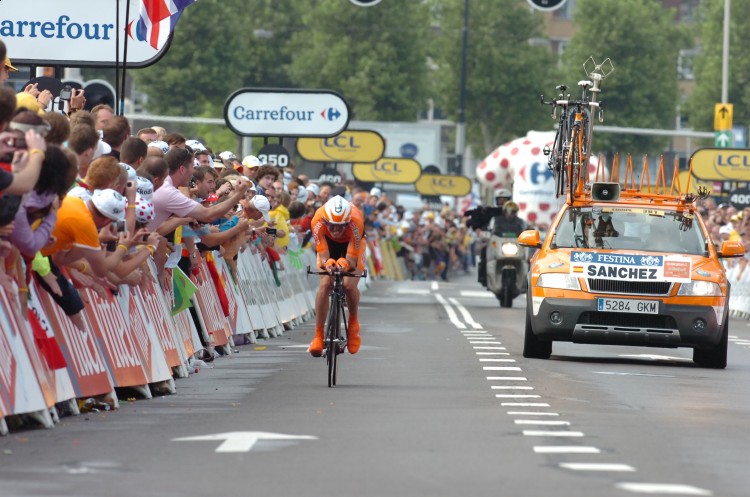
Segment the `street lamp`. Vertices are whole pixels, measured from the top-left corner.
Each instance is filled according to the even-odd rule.
[[[454,173],[461,175],[463,174],[463,166],[465,146],[466,118],[465,118],[467,66],[468,34],[469,0],[465,0],[464,5],[464,20],[462,34],[462,43],[461,62],[460,77],[459,100],[458,120],[456,128],[456,142],[455,149],[456,157],[454,169]]]

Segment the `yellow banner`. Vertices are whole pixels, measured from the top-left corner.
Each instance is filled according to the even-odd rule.
[[[467,194],[471,191],[471,180],[464,176],[455,176],[428,174],[423,174],[416,183],[416,188],[417,192],[423,195],[436,195],[463,196]]]
[[[325,138],[313,138],[305,137],[297,139],[297,150],[300,156],[307,161],[320,162],[376,162],[383,156],[385,149],[385,142],[382,136],[375,131],[357,130],[344,130],[337,136]]]
[[[367,182],[376,182],[406,184],[414,184],[419,178],[422,173],[421,165],[416,160],[407,158],[383,158],[372,164],[367,164],[359,163],[353,164],[352,173],[357,180]]]
[[[692,172],[694,176],[707,181],[747,181],[750,176],[750,150],[744,149],[714,149],[706,148],[695,151],[691,157],[692,163]]]

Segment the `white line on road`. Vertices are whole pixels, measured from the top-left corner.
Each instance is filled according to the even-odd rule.
[[[476,346],[472,348],[476,350],[507,350],[506,347],[494,347],[480,346]]]
[[[486,379],[490,381],[527,381],[527,378],[523,377],[487,377]]]
[[[436,299],[442,304],[447,313],[450,320],[457,328],[461,329],[465,329],[466,325],[458,319],[458,317],[454,310],[445,299],[441,294],[435,294]]]
[[[486,298],[496,298],[495,294],[487,291],[477,291],[465,290],[461,290],[459,294],[463,297]]]
[[[515,424],[524,425],[536,425],[559,426],[569,426],[570,422],[566,421],[552,420],[535,420],[521,419],[517,419],[513,421]]]
[[[406,294],[421,295],[425,296],[430,294],[431,293],[429,289],[404,288],[399,288],[398,290],[397,288],[397,293],[402,294]]]
[[[500,345],[503,343],[499,341],[469,341],[470,344],[481,344],[496,345]]]
[[[485,366],[484,365],[483,370],[488,371],[521,371],[521,368],[516,366]]]
[[[563,454],[567,453],[576,454],[585,454],[600,453],[601,451],[597,447],[589,446],[535,446],[533,449],[535,453]]]
[[[688,495],[695,496],[712,496],[713,492],[693,486],[681,484],[644,483],[626,482],[620,482],[615,485],[617,488],[631,492],[637,493],[654,494]]]
[[[480,329],[483,327],[474,321],[472,317],[466,308],[459,302],[454,298],[449,298],[450,302],[456,306],[466,322],[468,324],[475,329]]]
[[[560,467],[576,471],[601,471],[624,472],[633,472],[637,470],[630,465],[617,463],[578,463],[574,462],[572,463],[560,463]]]
[[[582,437],[584,436],[583,432],[577,431],[556,431],[534,430],[524,430],[522,435],[529,436],[543,436],[556,437]]]
[[[489,333],[485,330],[479,329],[475,330],[461,330],[460,332],[463,334],[482,334]]]
[[[431,284],[431,290],[433,291],[437,291],[439,288],[438,282],[437,281],[433,281]]]
[[[479,351],[481,352],[475,352],[476,355],[509,355],[509,353],[505,352],[483,352]],[[475,349],[478,347],[474,347]],[[515,360],[512,361],[515,362]]]
[[[508,411],[507,414],[510,415],[514,415],[531,416],[535,415],[544,416],[559,416],[559,413],[551,412],[526,411]]]
[[[513,398],[518,399],[524,399],[539,398],[542,396],[535,394],[496,394],[495,397],[498,398],[505,398],[509,399]]]
[[[602,371],[593,371],[593,373],[598,374],[608,375],[625,376],[637,376],[656,377],[673,378],[676,376],[670,375],[655,374],[641,373],[622,372]]]
[[[550,407],[549,403],[535,402],[503,402],[500,406],[511,407]]]
[[[527,386],[514,386],[498,385],[494,385],[490,388],[496,390],[533,390],[534,388],[535,387]]]
[[[482,362],[499,362],[512,363],[517,361],[514,359],[500,358],[480,358],[479,361]]]
[[[462,335],[468,339],[473,340],[480,340],[487,341],[496,340],[493,336],[483,335]]]

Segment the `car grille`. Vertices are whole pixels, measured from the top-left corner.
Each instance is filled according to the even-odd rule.
[[[677,324],[673,316],[629,313],[603,312],[597,312],[589,311],[581,314],[577,324],[582,325],[589,325],[612,326],[627,328],[644,328],[667,329],[677,329]]]
[[[655,282],[631,281],[604,279],[589,278],[587,280],[590,292],[595,292],[619,294],[658,295],[669,295],[672,283],[663,281]]]

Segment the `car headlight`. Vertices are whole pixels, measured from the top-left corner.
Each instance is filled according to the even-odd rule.
[[[581,290],[578,279],[571,275],[563,273],[546,273],[540,275],[537,281],[537,287],[573,290]]]
[[[682,283],[679,288],[678,295],[689,296],[721,296],[721,289],[717,283],[709,281],[694,280],[689,283]]]
[[[514,243],[510,242],[507,242],[502,244],[501,250],[503,255],[506,256],[515,256],[518,254],[519,250],[518,245]]]

